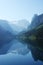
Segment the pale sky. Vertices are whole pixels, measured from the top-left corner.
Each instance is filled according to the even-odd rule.
[[[39,14],[43,13],[43,0],[0,0],[0,19],[6,19],[4,20],[14,21],[22,19],[28,19],[26,20],[31,21],[32,18],[34,14]]]

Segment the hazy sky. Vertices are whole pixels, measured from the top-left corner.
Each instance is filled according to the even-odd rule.
[[[43,13],[43,0],[0,0],[0,19],[5,19],[11,21],[23,19],[27,19],[29,22],[31,20],[34,14],[39,14]]]

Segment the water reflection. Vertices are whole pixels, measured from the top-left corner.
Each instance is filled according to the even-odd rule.
[[[36,62],[38,60],[43,61],[43,51],[39,48],[32,46],[31,46],[27,48],[31,48],[30,49],[32,56]]]
[[[3,53],[0,55],[0,65],[29,65],[30,64],[30,65],[43,65],[43,51],[41,47],[35,46],[30,44],[30,43],[25,43],[26,42],[23,43],[17,40],[14,40],[8,44],[11,44],[10,48],[9,49],[7,49],[7,53],[3,55]],[[3,49],[5,51],[5,48],[9,47],[9,45],[7,47],[5,46],[3,47]],[[0,51],[1,52],[1,51]],[[37,61],[38,60],[38,61]],[[36,61],[37,61],[37,62]]]
[[[35,43],[31,42],[31,43],[27,43],[23,41],[19,41],[20,44],[22,44],[23,46],[21,46],[19,49],[16,50],[17,53],[22,55],[25,55],[29,53],[30,50],[33,58],[33,57],[34,61],[37,61],[40,60],[40,61],[43,61],[43,49],[42,46],[37,45],[39,44],[39,41],[36,41],[36,45],[32,45],[35,44]],[[13,51],[12,53],[15,53],[15,51]],[[43,44],[40,42],[40,44]],[[20,43],[20,42],[22,42],[22,43]],[[32,43],[33,43],[33,44]],[[24,46],[24,47],[23,47]]]
[[[38,60],[43,61],[43,43],[40,42],[40,40],[36,40],[38,41],[32,42],[31,41],[26,43],[26,41],[19,41],[23,43],[23,44],[27,44],[27,47],[31,52],[33,58],[36,62]]]

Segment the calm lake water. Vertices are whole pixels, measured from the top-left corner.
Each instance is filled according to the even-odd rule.
[[[36,53],[38,52],[32,52],[32,50],[28,49],[26,44],[20,43],[19,41],[13,40],[14,41],[10,42],[12,45],[8,51],[8,53],[3,55],[4,54],[0,55],[0,65],[43,65],[43,60],[40,59],[43,57],[43,53],[42,55],[40,54],[41,55],[40,58],[36,56],[37,54]],[[34,50],[33,49],[33,51],[34,51]],[[36,54],[36,55],[35,56],[35,54]],[[37,58],[36,59],[36,57],[37,57]],[[38,59],[40,60],[37,60]]]

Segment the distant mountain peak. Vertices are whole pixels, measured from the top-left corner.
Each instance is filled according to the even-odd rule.
[[[37,26],[42,23],[43,23],[43,14],[39,15],[34,15],[33,19],[32,17],[32,21],[30,27],[31,28],[33,28]]]
[[[23,19],[15,22],[18,22],[15,24],[10,24],[13,30],[19,32],[23,31],[23,30],[27,29],[28,25],[30,24],[29,21],[25,20],[27,19]]]

